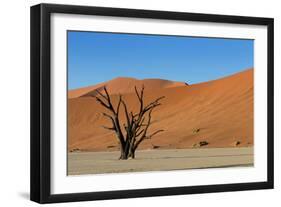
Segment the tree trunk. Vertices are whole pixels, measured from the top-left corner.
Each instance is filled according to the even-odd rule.
[[[133,153],[129,156],[133,159],[135,159],[135,152],[132,152]]]
[[[121,150],[121,153],[119,158],[120,160],[124,160],[128,159],[128,157],[124,150]]]
[[[125,160],[128,159],[128,153],[126,149],[125,145],[120,144],[120,155],[119,159],[121,160]]]
[[[135,157],[135,150],[132,145],[130,147],[126,149],[125,146],[123,149],[122,147],[120,151],[121,153],[119,159],[122,160],[126,160],[130,158],[134,159]]]
[[[135,158],[135,149],[131,148],[129,152],[128,158],[129,157],[133,159]]]

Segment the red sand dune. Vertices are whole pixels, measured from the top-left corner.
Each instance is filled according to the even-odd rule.
[[[132,78],[119,77],[109,81],[95,85],[69,91],[68,94],[68,98],[75,98],[85,96],[94,95],[96,94],[96,90],[103,91],[103,87],[106,86],[108,91],[111,95],[116,94],[123,94],[130,93],[134,92],[134,88],[135,86],[139,88],[143,85],[145,85],[146,90],[165,88],[184,86],[186,85],[186,83],[180,82],[175,82],[167,80],[157,79],[148,79],[140,80]]]
[[[121,93],[130,110],[136,111],[138,108],[138,104],[136,96],[134,92],[134,86],[140,87],[143,83],[145,87],[144,97],[146,102],[151,101],[160,96],[166,97],[161,101],[162,105],[153,111],[152,119],[155,123],[151,125],[150,132],[160,129],[164,129],[165,131],[156,135],[152,139],[144,141],[139,147],[143,149],[152,148],[157,145],[160,148],[191,148],[195,144],[201,141],[206,141],[209,143],[206,147],[232,147],[236,145],[236,142],[240,142],[238,146],[253,146],[253,68],[245,71],[217,80],[191,85],[187,85],[182,83],[156,79],[140,80],[128,78],[118,78],[108,82],[85,88],[69,91],[68,108],[68,150],[78,149],[83,150],[117,150],[118,143],[114,133],[101,127],[103,125],[110,126],[110,122],[100,113],[106,111],[94,98],[86,95],[94,93],[96,89],[106,85],[110,93],[115,107],[118,100],[118,94]],[[124,116],[121,116],[121,120],[124,120]]]

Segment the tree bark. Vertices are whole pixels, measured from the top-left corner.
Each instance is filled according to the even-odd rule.
[[[135,159],[135,149],[132,148],[131,147],[130,152],[128,156],[129,157],[133,159]]]
[[[128,155],[122,147],[121,150],[119,151],[121,151],[119,159],[121,160],[125,160],[128,159]]]

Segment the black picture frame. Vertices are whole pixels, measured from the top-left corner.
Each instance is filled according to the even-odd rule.
[[[128,198],[154,196],[161,196],[185,194],[206,193],[216,192],[235,191],[262,189],[272,189],[274,185],[274,164],[273,129],[274,112],[273,99],[274,87],[273,68],[274,20],[270,18],[205,14],[143,10],[81,6],[46,4],[40,4],[31,7],[31,73],[31,144],[30,159],[31,163],[30,186],[30,199],[35,202],[42,203],[81,201]],[[51,99],[50,82],[51,76],[50,71],[50,51],[50,31],[51,33],[50,16],[53,13],[60,13],[75,14],[141,18],[205,22],[230,23],[238,24],[259,25],[263,25],[267,26],[267,57],[268,61],[267,70],[268,78],[267,91],[268,95],[267,100],[268,107],[267,128],[267,181],[263,182],[255,182],[231,184],[208,185],[198,186],[175,187],[144,189],[113,191],[76,193],[70,194],[51,194],[50,172],[51,168],[50,153],[51,145],[50,141],[51,119],[50,101]]]

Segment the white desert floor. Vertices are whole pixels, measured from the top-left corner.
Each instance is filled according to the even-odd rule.
[[[162,149],[156,150],[141,150],[136,152],[136,158],[127,160],[118,160],[120,152],[116,151],[112,152],[76,152],[68,153],[68,175],[97,174],[109,173],[128,172],[158,171],[169,170],[191,169],[198,168],[230,167],[247,166],[253,166],[254,163],[253,158],[253,147],[240,147],[238,148],[216,148],[194,149],[172,149],[166,150]]]

